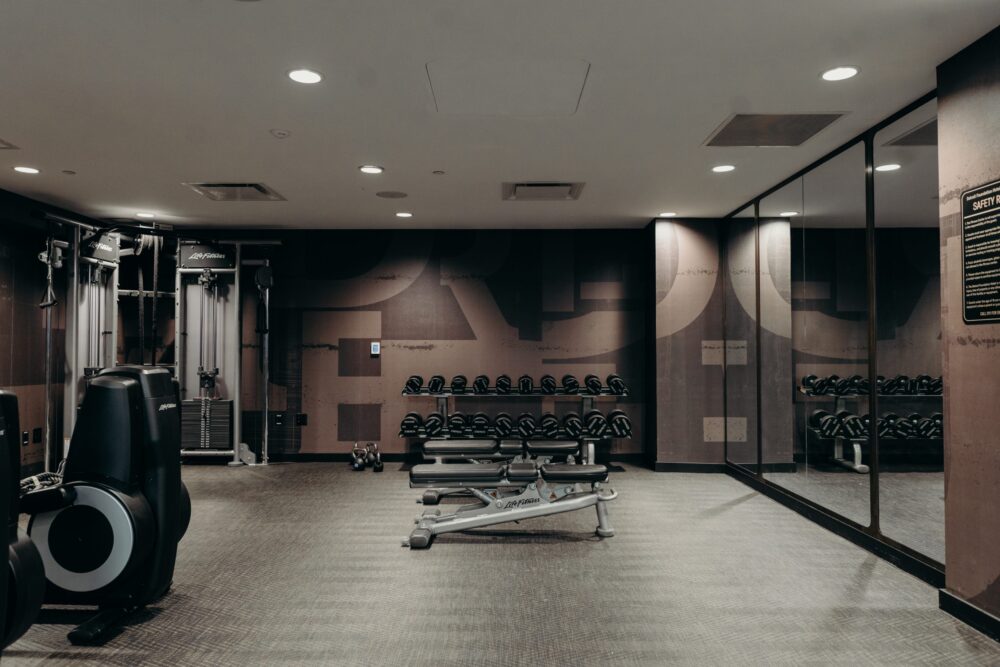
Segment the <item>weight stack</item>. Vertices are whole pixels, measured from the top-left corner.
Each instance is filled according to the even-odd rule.
[[[232,448],[232,424],[233,404],[232,400],[214,399],[191,399],[182,401],[181,410],[181,449],[220,449],[227,450]],[[207,427],[203,430],[202,426],[203,420]]]

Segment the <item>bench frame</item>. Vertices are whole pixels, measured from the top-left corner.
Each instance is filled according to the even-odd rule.
[[[414,548],[428,548],[435,535],[573,511],[595,506],[598,522],[596,534],[601,537],[612,537],[615,531],[610,524],[606,503],[616,498],[618,493],[611,489],[604,495],[600,481],[591,484],[571,483],[551,483],[539,478],[532,482],[511,482],[507,480],[486,482],[481,486],[458,481],[452,485],[434,484],[434,488],[463,489],[480,500],[480,504],[463,505],[453,512],[443,513],[438,509],[426,511],[415,519],[417,526],[408,538],[403,540],[403,546]],[[411,487],[419,488],[423,485],[411,483]]]

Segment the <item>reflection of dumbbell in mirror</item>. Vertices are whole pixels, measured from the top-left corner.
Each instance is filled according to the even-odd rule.
[[[587,412],[583,420],[588,434],[593,437],[603,437],[607,430],[608,425],[607,420],[603,414],[598,410],[594,409]]]
[[[842,425],[840,419],[826,411],[817,409],[813,411],[809,420],[810,425],[818,431],[822,437],[829,438],[834,438],[841,434]]]
[[[584,431],[585,427],[583,422],[578,414],[574,412],[569,412],[563,417],[562,424],[563,429],[568,436],[572,438],[577,438],[581,437]]]
[[[841,424],[842,435],[850,439],[860,439],[867,436],[867,428],[860,417],[848,411],[840,411],[837,416]]]
[[[624,438],[625,437],[631,437],[632,431],[632,424],[630,419],[622,410],[616,409],[610,412],[607,417],[608,425],[612,434],[616,437]]]
[[[556,379],[551,375],[543,375],[540,379],[540,386],[542,394],[551,395],[556,394],[557,386]]]
[[[611,374],[606,377],[606,382],[611,393],[615,395],[625,395],[627,392],[627,388],[624,382],[620,376],[616,374]]]
[[[588,374],[584,380],[584,386],[589,394],[594,395],[600,395],[602,390],[602,384],[600,378],[592,374]]]
[[[533,382],[533,378],[529,375],[522,375],[518,381],[518,392],[521,394],[528,395],[532,394],[534,389]]]
[[[430,378],[427,387],[429,393],[436,394],[443,393],[446,381],[443,375],[435,375]]]
[[[466,391],[468,382],[466,376],[462,375],[457,375],[452,378],[451,385],[451,392],[454,394],[464,394]]]

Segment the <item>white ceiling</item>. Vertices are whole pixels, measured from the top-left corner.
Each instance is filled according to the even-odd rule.
[[[98,217],[131,217],[137,210],[155,211],[164,223],[243,227],[637,227],[667,209],[686,217],[719,217],[934,87],[936,65],[1000,23],[1000,4],[994,0],[753,0],[622,0],[395,1],[269,0],[4,0],[0,32],[0,136],[21,149],[0,152],[0,187]],[[466,105],[450,90],[453,107],[478,111],[516,84],[498,63],[515,60],[529,73],[532,63],[581,62],[590,64],[575,113],[517,115],[510,110],[564,109],[563,98],[505,105],[495,114],[442,113],[436,110],[427,63],[490,62],[505,89],[479,85]],[[798,148],[708,148],[702,144],[725,119],[736,113],[848,112],[846,116]],[[287,198],[286,202],[222,203],[206,200],[180,184],[194,181],[264,182]],[[587,185],[576,202],[502,202],[501,182],[525,180],[583,181]],[[298,67],[317,69],[327,77],[320,85],[304,86],[287,80],[286,71]],[[829,84],[818,77],[823,70],[844,63],[862,71],[852,80]],[[387,167],[382,176],[363,176],[356,167],[370,162]],[[378,189],[409,192],[405,201],[376,198]],[[717,176],[708,170],[719,162],[736,164],[736,172]],[[19,163],[43,169],[34,178],[11,171]],[[273,138],[271,128],[291,131],[288,139]],[[397,209],[415,213],[408,221],[393,217]]]

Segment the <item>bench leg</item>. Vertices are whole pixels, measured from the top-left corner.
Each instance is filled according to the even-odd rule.
[[[599,498],[596,506],[596,510],[598,521],[598,526],[596,530],[597,535],[601,537],[610,537],[614,536],[615,532],[613,528],[610,524],[607,505],[607,501]]]

